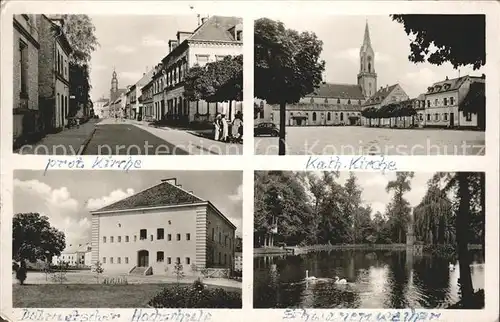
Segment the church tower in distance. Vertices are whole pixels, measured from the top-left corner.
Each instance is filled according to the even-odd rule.
[[[118,91],[118,82],[117,75],[115,70],[113,70],[112,78],[111,80],[110,99],[113,103],[114,100],[116,100]]]
[[[363,43],[360,49],[360,71],[357,76],[358,82],[362,89],[362,94],[367,98],[371,97],[377,90],[377,75],[375,72],[375,57],[374,52],[371,46],[369,31],[368,22],[366,22],[364,37]]]

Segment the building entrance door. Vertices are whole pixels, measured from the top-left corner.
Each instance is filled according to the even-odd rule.
[[[450,113],[450,127],[453,127],[454,125],[454,113]]]
[[[138,267],[148,267],[149,256],[149,252],[146,250],[142,250],[138,252]]]

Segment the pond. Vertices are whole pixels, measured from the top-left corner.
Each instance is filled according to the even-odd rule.
[[[447,257],[402,251],[369,251],[351,250],[319,252],[290,256],[266,256],[254,258],[254,308],[261,308],[422,308],[444,308],[460,300],[458,280],[459,276],[458,261]],[[472,259],[471,271],[474,290],[484,288],[485,268],[483,251],[471,251]],[[345,285],[334,282],[336,276],[347,281]],[[305,281],[306,269],[310,277],[315,276],[315,280]],[[450,262],[455,265],[454,269],[450,268]]]

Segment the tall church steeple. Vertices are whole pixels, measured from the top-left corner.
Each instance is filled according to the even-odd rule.
[[[363,43],[360,49],[360,70],[358,74],[358,85],[361,85],[363,95],[367,98],[372,96],[377,90],[377,75],[375,71],[375,58],[374,51],[371,45],[371,43],[368,22],[366,22]]]
[[[110,96],[110,100],[113,101],[117,98],[118,87],[118,83],[117,74],[114,68],[113,70],[111,82]]]

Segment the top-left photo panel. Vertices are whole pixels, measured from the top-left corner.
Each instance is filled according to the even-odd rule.
[[[243,18],[202,14],[178,15],[83,15],[15,14],[13,20],[13,152],[17,154],[60,155],[240,155],[243,150]]]

